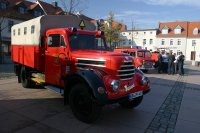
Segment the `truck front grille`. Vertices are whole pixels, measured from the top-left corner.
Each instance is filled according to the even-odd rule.
[[[116,76],[119,76],[121,80],[128,80],[132,78],[134,74],[135,71],[134,66],[132,62],[127,62],[122,65],[121,66],[119,71],[118,69],[118,75]]]
[[[83,69],[88,66],[104,67],[105,67],[105,61],[107,60],[103,60],[99,59],[100,60],[96,59],[92,59],[82,58],[77,58],[78,62],[77,61],[76,65],[79,69]]]
[[[145,68],[152,68],[153,64],[152,62],[144,62],[143,65]]]

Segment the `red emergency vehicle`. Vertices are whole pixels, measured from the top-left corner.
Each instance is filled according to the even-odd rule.
[[[12,59],[15,64],[15,70],[19,83],[21,82],[23,87],[27,88],[32,87],[33,83],[43,84],[45,88],[54,90],[64,95],[64,101],[69,104],[75,116],[80,120],[86,122],[92,122],[97,119],[100,113],[102,106],[109,103],[119,103],[122,107],[131,108],[138,106],[141,102],[143,98],[143,95],[149,92],[149,79],[139,70],[134,68],[131,57],[127,54],[123,53],[119,53],[109,52],[105,40],[104,33],[100,31],[94,31],[96,26],[86,21],[81,21],[77,16],[42,16],[16,25],[12,26]],[[71,27],[78,27],[80,24],[86,28],[85,30],[76,29]]]
[[[147,49],[142,49],[139,47],[131,48],[133,47],[121,47],[123,48],[118,48],[114,49],[114,52],[120,52],[127,53],[131,56],[132,56],[134,62],[134,66],[139,69],[140,69],[144,72],[148,72],[148,70],[153,69],[154,69],[153,64],[154,66],[154,61],[152,59],[150,51],[146,50]]]

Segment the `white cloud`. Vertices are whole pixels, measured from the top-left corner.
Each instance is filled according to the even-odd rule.
[[[185,5],[196,6],[200,6],[200,4],[199,0],[133,0],[131,1],[137,2],[141,2],[141,1],[147,4],[154,5],[171,5],[169,6],[178,5]]]

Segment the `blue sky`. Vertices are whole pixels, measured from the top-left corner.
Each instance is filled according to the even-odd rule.
[[[128,29],[131,29],[132,21],[134,26],[134,27],[138,29],[151,28],[158,28],[158,24],[159,22],[180,21],[200,21],[200,1],[198,0],[80,0],[82,3],[80,8],[84,9],[83,14],[96,19],[103,18],[103,19],[107,18],[109,12],[111,11],[115,14],[115,19],[126,24],[128,27]],[[43,1],[50,2],[52,1],[51,0],[45,0]]]

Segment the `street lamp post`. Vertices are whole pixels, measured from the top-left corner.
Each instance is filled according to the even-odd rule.
[[[196,41],[192,42],[193,48],[194,46],[194,51],[192,64],[194,67],[196,64],[195,60],[196,54],[196,49],[195,51],[196,42],[194,42]]]

